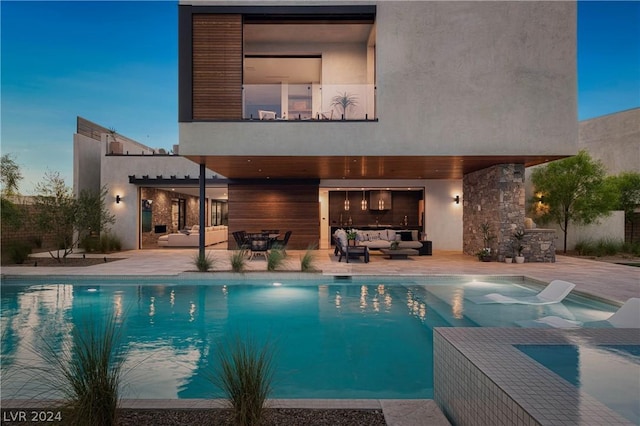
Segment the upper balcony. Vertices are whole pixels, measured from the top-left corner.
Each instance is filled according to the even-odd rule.
[[[376,121],[375,50],[375,6],[346,7],[334,6],[319,8],[304,7],[294,8],[261,7],[229,9],[221,8],[189,10],[181,8],[180,39],[180,122],[251,121],[265,120],[284,121]]]
[[[293,84],[283,83],[274,84],[243,84],[243,120],[276,120],[280,121],[311,120],[325,121],[330,120],[375,120],[375,86],[371,84],[322,84],[318,83]]]

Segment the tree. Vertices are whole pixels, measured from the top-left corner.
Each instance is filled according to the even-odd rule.
[[[76,216],[77,207],[71,189],[67,187],[63,179],[58,172],[47,171],[43,180],[35,186],[36,194],[34,198],[35,214],[35,223],[38,229],[45,233],[49,233],[52,237],[56,245],[56,252],[49,251],[50,255],[60,262],[60,250],[64,251],[62,258],[66,258],[72,252],[74,223]]]
[[[57,246],[55,254],[50,250],[49,254],[60,262],[73,252],[73,247],[77,245],[79,240],[92,230],[100,231],[108,225],[115,222],[114,216],[107,211],[104,204],[107,188],[102,188],[100,192],[83,191],[77,199],[73,195],[71,189],[67,187],[63,179],[58,172],[48,171],[45,175],[44,180],[36,185],[35,208],[35,219],[36,225],[41,231],[51,233]],[[74,230],[76,235],[74,240]],[[62,251],[62,260],[60,255]]]
[[[580,151],[576,156],[553,162],[543,167],[535,169],[532,174],[532,182],[538,195],[532,200],[532,207],[537,208],[540,204],[545,207],[534,212],[541,223],[557,223],[560,227],[564,234],[564,253],[567,249],[567,237],[569,224],[588,224],[596,222],[598,218],[608,215],[615,203],[615,194],[606,188],[605,179],[605,168],[601,162],[592,160],[587,151]]]
[[[82,190],[77,199],[77,206],[75,228],[78,232],[78,238],[81,239],[93,231],[99,232],[108,230],[108,226],[115,223],[115,216],[109,212],[105,205],[105,200],[109,189],[105,186],[98,191]]]
[[[625,221],[631,224],[631,242],[633,242],[633,237],[634,233],[633,226],[634,223],[633,218],[634,212],[637,206],[640,205],[640,173],[634,172],[624,172],[616,176],[609,177],[607,182],[611,185],[617,196],[615,208],[624,211],[625,215]]]
[[[0,193],[0,203],[1,219],[3,223],[6,223],[15,228],[22,226],[23,220],[23,211],[13,202],[6,197],[9,197],[18,194],[19,183],[23,178],[20,168],[11,154],[5,154],[0,157],[0,181],[2,185]]]

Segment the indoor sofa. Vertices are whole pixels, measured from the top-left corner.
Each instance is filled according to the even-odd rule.
[[[181,231],[177,233],[173,233],[166,235],[160,236],[158,240],[158,246],[165,247],[199,247],[199,225],[193,225],[190,229]],[[228,226],[223,225],[205,227],[205,246],[216,244],[227,241],[228,235]]]

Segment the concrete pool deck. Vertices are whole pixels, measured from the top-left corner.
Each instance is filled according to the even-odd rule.
[[[458,252],[434,251],[433,256],[414,256],[404,260],[390,260],[374,250],[369,263],[355,260],[348,263],[338,262],[331,249],[315,251],[314,267],[327,276],[371,275],[386,276],[420,275],[437,276],[466,275],[523,276],[546,283],[554,279],[561,279],[577,284],[574,291],[584,293],[622,305],[629,297],[640,297],[640,268],[558,255],[556,263],[539,263],[509,264],[494,262],[480,262],[473,256],[464,255]],[[121,275],[144,276],[194,276],[195,267],[193,261],[198,249],[159,249],[118,252],[106,256],[123,260],[82,267],[5,266],[1,272],[3,277],[20,276],[116,276]],[[312,408],[357,408],[382,409],[388,425],[416,425],[423,424],[444,425],[449,424],[433,400],[272,400],[271,407]],[[123,406],[133,408],[199,408],[203,405],[212,406],[212,401],[193,401],[173,400],[167,401],[132,400],[124,402]],[[230,251],[218,247],[206,250],[213,262],[214,268],[209,274],[213,277],[226,275],[230,270]],[[302,250],[288,250],[289,257],[285,264],[274,273],[281,277],[295,278],[300,266],[299,258],[306,252]],[[247,262],[248,276],[261,271],[266,272],[266,261],[260,258]],[[3,408],[7,407],[19,401],[3,401]],[[105,255],[95,255],[101,259]],[[299,273],[304,277],[310,274]],[[49,256],[45,253],[38,256]]]

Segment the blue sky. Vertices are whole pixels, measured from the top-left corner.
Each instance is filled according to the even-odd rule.
[[[2,1],[0,5],[1,29],[1,152],[14,154],[25,177],[19,190],[28,195],[47,170],[59,171],[68,183],[72,184],[72,139],[76,124],[76,116],[81,116],[152,147],[170,149],[178,140],[177,107],[177,1],[108,1],[59,1]],[[582,120],[640,106],[640,2],[589,2],[578,3],[578,118]]]

